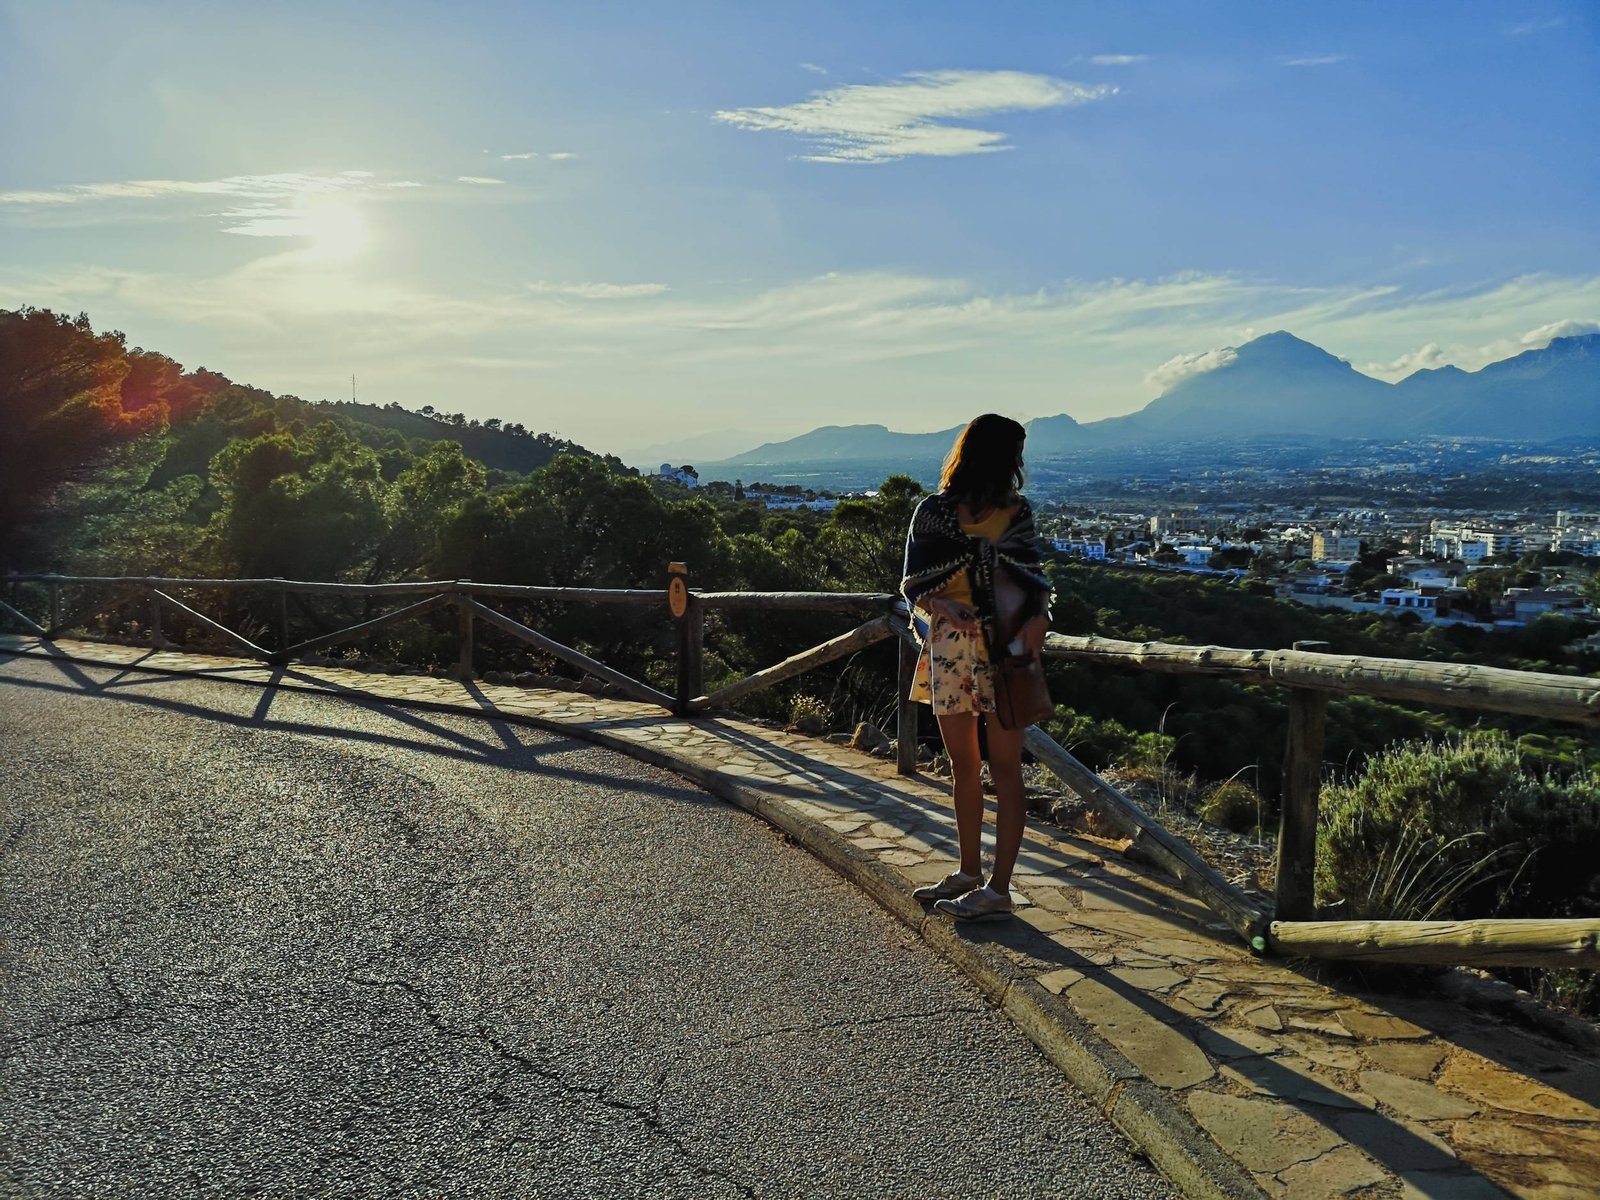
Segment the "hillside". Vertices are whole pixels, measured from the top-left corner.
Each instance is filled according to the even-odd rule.
[[[454,441],[461,445],[466,456],[494,470],[524,474],[545,467],[557,454],[568,453],[607,458],[616,469],[625,469],[617,462],[570,441],[544,433],[529,433],[521,424],[505,424],[493,419],[485,423],[467,420],[459,414],[407,410],[397,405],[382,406],[348,401],[325,401],[309,405],[314,410],[378,429],[393,431],[408,440],[416,439],[426,442]]]

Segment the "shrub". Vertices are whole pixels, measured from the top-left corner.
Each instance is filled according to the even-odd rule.
[[[1563,917],[1600,915],[1600,778],[1583,771],[1563,779],[1528,767],[1514,742],[1502,733],[1477,731],[1450,742],[1405,742],[1370,759],[1362,776],[1324,788],[1318,842],[1317,892],[1320,905],[1342,919],[1441,919],[1485,917]]]
[[[1199,808],[1199,814],[1204,820],[1236,833],[1252,832],[1260,824],[1261,800],[1253,787],[1238,780],[1230,780],[1213,787],[1204,797]]]
[[[832,714],[828,706],[821,700],[811,695],[803,694],[794,697],[790,705],[789,718],[790,725],[797,725],[810,720],[826,728],[831,724]]]

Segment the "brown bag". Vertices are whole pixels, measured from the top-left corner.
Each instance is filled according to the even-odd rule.
[[[995,594],[998,624],[1005,634],[994,670],[997,717],[1007,730],[1020,731],[1052,715],[1054,710],[1045,679],[1042,660],[1039,656],[1010,654],[1007,649],[1027,619],[1028,598],[1022,589],[1002,569],[995,578]]]
[[[1053,714],[1054,706],[1048,691],[1042,661],[1039,656],[1003,654],[995,665],[994,676],[996,699],[996,715],[1003,727],[1013,731],[1021,731]]]

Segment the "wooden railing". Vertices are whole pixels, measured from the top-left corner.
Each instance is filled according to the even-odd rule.
[[[313,651],[361,639],[379,629],[449,607],[457,613],[457,661],[452,674],[468,679],[474,674],[474,625],[481,621],[633,697],[687,717],[723,707],[887,639],[897,639],[897,769],[905,775],[916,771],[918,712],[908,697],[918,651],[902,598],[886,593],[691,592],[683,564],[672,564],[666,590],[522,586],[459,580],[364,585],[272,579],[207,579],[38,575],[8,577],[14,588],[29,583],[47,588],[48,615],[41,625],[13,603],[0,602],[0,616],[48,641],[108,607],[104,601],[63,616],[63,587],[102,587],[122,603],[132,594],[148,607],[151,644],[163,647],[162,614],[172,611],[268,663],[283,664]],[[1270,913],[1211,867],[1188,845],[1035,726],[1025,734],[1024,747],[1075,794],[1095,806],[1143,857],[1157,864],[1255,949],[1295,956],[1506,966],[1600,966],[1600,921],[1322,922],[1311,920],[1324,731],[1329,697],[1358,695],[1526,715],[1600,727],[1600,679],[1325,653],[1325,643],[1298,643],[1290,650],[1249,650],[1050,634],[1045,655],[1114,668],[1207,675],[1285,688],[1289,713],[1273,908]],[[494,598],[642,607],[670,606],[676,626],[677,678],[672,695],[562,643],[482,602]],[[846,632],[706,694],[703,687],[703,650],[706,612],[735,609],[865,615],[867,619]],[[276,648],[268,650],[172,595],[187,588],[263,590],[276,596]],[[309,595],[418,599],[382,615],[298,642],[289,641],[288,601]]]

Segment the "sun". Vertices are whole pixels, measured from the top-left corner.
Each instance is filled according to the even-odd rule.
[[[322,260],[341,260],[356,257],[368,243],[368,224],[359,206],[341,197],[316,196],[303,198],[296,206],[296,232],[309,240],[304,252],[307,257]]]

